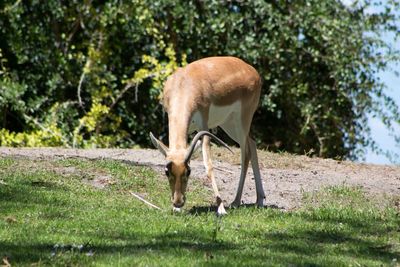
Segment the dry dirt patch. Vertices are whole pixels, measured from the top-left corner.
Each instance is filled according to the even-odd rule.
[[[301,206],[303,193],[307,192],[312,193],[329,186],[343,185],[360,188],[374,199],[389,201],[394,204],[400,200],[400,167],[364,164],[298,156],[271,153],[259,150],[260,166],[266,197],[266,205],[275,206],[287,210],[295,209]],[[0,148],[0,157],[25,157],[44,160],[48,159],[67,158],[110,159],[124,161],[138,165],[150,166],[163,175],[164,158],[156,150],[140,149],[87,149],[83,150],[77,149],[51,148]],[[229,203],[234,199],[240,174],[240,154],[238,149],[234,149],[235,155],[229,155],[225,150],[213,147],[215,172],[220,191],[224,200]],[[248,173],[242,200],[246,203],[255,203],[255,191],[254,178],[251,168]],[[205,185],[211,188],[207,180],[201,158],[196,157],[191,161],[192,171],[192,179],[201,179]],[[112,178],[100,174],[88,181],[96,186],[101,187],[112,181]],[[67,167],[56,171],[76,174],[76,170]]]

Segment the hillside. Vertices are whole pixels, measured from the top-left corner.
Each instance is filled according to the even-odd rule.
[[[400,167],[363,164],[344,161],[338,161],[327,159],[311,158],[304,156],[295,156],[287,154],[277,154],[263,151],[259,151],[260,165],[266,197],[267,206],[288,210],[296,209],[301,206],[305,193],[314,193],[325,187],[343,185],[359,188],[375,199],[377,203],[394,203],[399,206],[400,192]],[[130,164],[150,166],[160,172],[160,179],[163,175],[164,159],[156,150],[136,149],[90,149],[84,150],[56,148],[0,148],[0,156],[27,157],[33,159],[45,159],[49,158],[56,159],[63,158],[112,159],[126,162]],[[219,148],[213,147],[214,164],[217,181],[223,198],[228,205],[234,198],[240,173],[240,154],[238,149],[234,149],[235,155],[228,155],[226,151]],[[192,179],[200,179],[205,186],[209,188],[210,194],[212,200],[212,189],[206,177],[201,159],[198,155],[191,163],[192,171]],[[242,201],[247,204],[255,203],[255,189],[252,171],[250,167],[245,186]]]

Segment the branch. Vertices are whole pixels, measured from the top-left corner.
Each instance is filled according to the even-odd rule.
[[[231,174],[235,174],[235,172],[222,168],[216,167],[214,166],[213,168],[220,171],[226,172]]]
[[[135,103],[138,102],[138,87],[140,83],[141,82],[127,82],[127,83],[124,88],[111,104],[109,107],[109,110],[111,110],[118,102],[128,90],[134,86],[135,86],[135,97],[134,101]],[[150,74],[143,78],[144,79],[150,78],[155,76],[154,75],[154,74]]]
[[[40,123],[37,119],[25,114],[24,113],[24,118],[31,121],[35,124],[42,130],[48,132],[54,136],[56,136],[60,137],[64,144],[68,147],[71,147],[68,144],[68,140],[62,135],[54,132],[48,128],[47,128]]]
[[[88,53],[88,57],[84,67],[83,66],[82,74],[81,74],[77,90],[78,103],[84,112],[84,105],[82,101],[81,94],[81,90],[83,82],[85,78],[86,74],[90,72],[90,70],[92,63],[92,59],[91,59],[89,54]],[[100,30],[99,34],[99,38],[97,46],[97,50],[99,50],[102,48],[104,41],[104,37],[102,32]],[[95,39],[95,35],[92,36],[91,43],[93,40],[94,37]]]
[[[86,73],[84,69],[81,74],[77,90],[78,103],[80,107],[84,110],[84,107],[81,96],[81,90],[83,82],[85,78]],[[85,67],[86,65],[90,65],[90,59],[88,59],[87,64],[86,62]]]
[[[141,201],[153,208],[155,208],[159,210],[163,210],[161,208],[149,202],[140,196],[134,193],[135,192],[130,192],[131,196],[132,195]]]
[[[109,107],[109,111],[110,110],[114,107],[127,91],[135,85],[136,91],[138,87],[138,83],[136,83],[128,82],[125,86],[123,90],[120,93],[114,100]],[[136,92],[136,97],[134,98],[137,98],[137,94]],[[138,99],[135,99],[135,103],[137,100]]]

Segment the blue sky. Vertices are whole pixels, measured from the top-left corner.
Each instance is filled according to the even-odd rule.
[[[376,118],[370,118],[369,123],[371,130],[371,136],[383,150],[400,154],[400,145],[396,144],[394,137],[390,136],[389,132],[380,120]],[[400,108],[400,77],[396,77],[392,71],[378,73],[378,76],[383,83],[387,85],[386,93],[393,98]],[[378,155],[372,152],[370,148],[367,151],[366,158],[364,162],[368,163],[383,164],[392,164],[384,155]],[[400,40],[395,41],[392,35],[385,34],[384,37],[385,42],[390,43],[395,49],[400,50]],[[379,0],[373,1],[379,4],[376,6],[372,6],[364,12],[371,13],[379,13],[380,9],[379,2],[386,3],[386,0],[379,1]],[[338,0],[347,6],[351,6],[355,0]],[[392,64],[389,69],[400,71],[400,64]],[[396,133],[400,133],[400,125],[396,125],[395,128]],[[396,14],[400,15],[400,10],[396,10]],[[400,163],[400,158],[396,160]]]
[[[385,126],[377,119],[370,118],[369,125],[370,123],[372,137],[380,146],[382,149],[391,151],[400,154],[400,145],[395,143],[395,141],[393,137],[389,135],[389,133]],[[387,86],[386,93],[393,98],[396,102],[399,107],[400,105],[400,77],[396,77],[393,71],[386,71],[378,74],[382,82],[384,82]],[[367,153],[365,162],[369,163],[384,164],[390,164],[390,162],[385,156],[381,155],[376,155],[369,149]],[[400,40],[394,41],[393,36],[389,35],[385,35],[384,40],[398,50],[400,50]],[[400,65],[391,64],[390,68],[394,70],[400,71]],[[400,133],[400,126],[396,124],[395,129],[396,133]],[[371,10],[369,12],[373,13],[377,10]],[[400,162],[400,159],[396,160]],[[400,10],[396,12],[400,12]]]
[[[400,155],[400,144],[396,144],[394,137],[390,136],[389,132],[379,119],[370,117],[369,121],[369,125],[371,128],[371,134],[373,138],[383,150],[396,153]],[[378,76],[382,82],[383,82],[387,85],[386,93],[393,98],[400,108],[400,77],[397,77],[393,72],[394,69],[400,72],[400,64],[393,64],[388,68],[393,70],[389,71],[379,73]],[[392,164],[384,155],[378,155],[372,152],[370,148],[367,151],[365,162],[367,163],[384,164]],[[390,43],[396,50],[400,50],[400,40],[395,41],[392,35],[385,34],[384,38],[385,42]],[[375,0],[376,6],[372,6],[364,12],[371,13],[379,13],[381,8],[379,2],[384,4],[388,0]],[[356,0],[338,0],[347,6],[351,6]],[[395,125],[394,128],[396,133],[400,133],[400,125]],[[400,15],[400,10],[396,10],[396,14]],[[396,161],[400,162],[400,158]]]
[[[372,137],[384,150],[388,150],[400,154],[400,146],[395,144],[394,138],[390,136],[387,129],[379,119],[373,119],[371,118],[369,122],[370,124]],[[400,87],[399,89],[400,81],[400,77],[396,77],[394,74],[388,71],[389,72],[380,73],[379,76],[383,82],[387,85],[387,94],[393,97],[398,105],[400,106]],[[386,164],[390,164],[390,162],[385,156],[381,155],[377,155],[368,150],[365,162],[369,163]],[[398,125],[395,132],[400,133],[400,127]],[[400,49],[400,42],[397,42],[397,48]],[[393,69],[397,67],[400,71],[398,64],[397,66],[393,65]]]

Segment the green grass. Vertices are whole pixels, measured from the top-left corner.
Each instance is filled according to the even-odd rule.
[[[230,211],[226,217],[218,218],[208,208],[212,196],[195,179],[191,179],[187,206],[182,214],[173,215],[170,210],[168,181],[150,169],[112,161],[65,160],[49,161],[37,161],[22,159],[0,158],[0,261],[6,258],[12,266],[202,266],[394,266],[400,261],[400,219],[396,209],[389,207],[381,207],[365,196],[359,188],[332,187],[313,195],[305,195],[306,206],[301,210],[289,212],[266,208],[243,207]],[[152,202],[162,207],[164,211],[152,209],[130,196],[130,190],[139,193]],[[92,186],[95,181],[108,184],[103,190]]]

